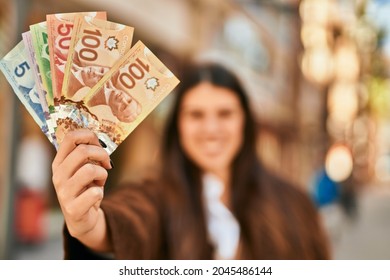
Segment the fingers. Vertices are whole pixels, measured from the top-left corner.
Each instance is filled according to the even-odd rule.
[[[66,205],[78,196],[92,183],[103,186],[106,180],[108,175],[106,170],[111,168],[110,160],[107,152],[102,148],[96,135],[90,131],[82,129],[82,130],[73,131],[67,135],[62,143],[52,166],[53,170],[53,175],[52,179],[60,203]]]
[[[97,186],[90,186],[82,193],[78,197],[67,204],[63,209],[64,215],[68,220],[72,220],[73,222],[77,222],[81,221],[90,210],[94,207],[99,208],[104,195],[103,191],[103,187]]]
[[[104,184],[108,176],[107,170],[100,166],[93,164],[89,163],[84,165],[69,179],[63,184],[59,184],[56,188],[57,194],[59,199],[61,203],[66,204],[73,200],[79,196],[92,184],[96,185],[100,187],[104,186]]]
[[[59,148],[56,156],[53,162],[52,166],[53,172],[64,160],[78,145],[83,144],[89,144],[97,146],[100,146],[97,136],[91,131],[86,129],[80,129],[78,130],[72,131],[68,133],[65,136]]]
[[[53,182],[55,186],[60,185],[71,177],[85,164],[94,162],[98,164],[107,169],[111,169],[110,159],[107,152],[100,146],[80,144],[65,158],[61,164],[54,168],[53,175]]]
[[[111,169],[110,159],[108,154],[101,145],[98,138],[93,132],[86,129],[82,129],[70,132],[64,137],[52,165],[53,176],[52,179],[60,205],[70,232],[78,236],[87,232],[94,228],[98,220],[100,208],[100,204],[103,198],[103,187],[108,176],[107,169]]]

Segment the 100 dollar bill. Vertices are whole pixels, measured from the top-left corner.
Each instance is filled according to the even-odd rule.
[[[100,139],[106,144],[108,153],[111,154],[116,148],[177,85],[179,81],[169,69],[139,40],[134,46],[90,91],[83,101],[73,105],[79,110],[80,114],[75,118],[69,117],[66,124],[67,127],[73,123],[74,127],[82,126],[90,129],[96,133]],[[57,137],[63,138],[67,130],[57,131]]]
[[[62,101],[59,103],[66,103],[66,100],[75,101],[80,101],[87,93],[103,76],[107,72],[108,72],[118,59],[124,55],[131,47],[134,28],[113,22],[77,15],[74,23],[73,32],[68,55],[61,94]]]

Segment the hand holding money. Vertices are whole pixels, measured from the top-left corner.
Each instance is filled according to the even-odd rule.
[[[117,23],[106,21],[106,12],[84,12],[47,15],[47,21],[31,25],[30,31],[23,33],[23,40],[0,61],[0,67],[16,94],[50,141],[57,149],[69,132],[81,128],[86,128],[93,132],[106,145],[105,149],[110,155],[142,121],[175,87],[180,82],[141,41],[131,47],[134,28]]]
[[[100,145],[99,141],[95,134],[90,131],[82,128],[81,130],[73,131],[66,135],[63,142],[60,146],[52,165],[53,178],[53,182],[66,224],[70,234],[96,250],[103,250],[107,248],[99,247],[95,248],[96,244],[106,244],[102,240],[101,236],[105,236],[105,226],[101,227],[100,224],[104,219],[100,204],[103,198],[103,187],[108,175],[106,169],[112,168],[108,154]],[[98,227],[102,230],[93,231]]]

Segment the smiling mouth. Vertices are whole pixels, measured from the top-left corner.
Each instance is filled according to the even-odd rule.
[[[211,142],[203,143],[200,147],[205,154],[212,156],[219,154],[220,154],[222,150],[223,152],[223,148],[220,142],[218,141],[213,141]]]

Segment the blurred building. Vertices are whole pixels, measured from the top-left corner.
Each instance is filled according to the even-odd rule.
[[[383,27],[373,24],[368,12],[375,13],[376,1],[371,6],[365,1],[333,0],[190,0],[186,1],[178,0],[155,1],[151,0],[70,0],[66,1],[52,0],[0,0],[0,57],[4,56],[21,38],[21,33],[27,30],[30,24],[46,21],[46,14],[82,11],[107,10],[108,20],[134,26],[135,32],[133,42],[141,40],[175,73],[180,73],[187,59],[210,60],[220,61],[233,68],[244,82],[250,94],[252,106],[258,118],[260,136],[258,146],[259,155],[267,166],[309,191],[310,178],[321,168],[326,168],[333,180],[341,182],[353,179],[354,185],[361,185],[374,180],[386,180],[390,178],[389,71],[389,58],[383,55],[384,34]],[[12,257],[12,249],[6,244],[12,244],[14,214],[11,205],[17,189],[16,168],[18,164],[16,156],[23,139],[34,136],[43,142],[51,158],[56,152],[14,96],[4,77],[0,74],[0,140],[0,202],[0,259]],[[169,110],[171,97],[168,97],[128,138],[112,156],[116,168],[111,172],[107,186],[116,185],[121,181],[135,178],[146,171],[157,162],[159,151],[159,139],[165,116]],[[49,173],[46,187],[49,194],[49,207],[57,208]]]

